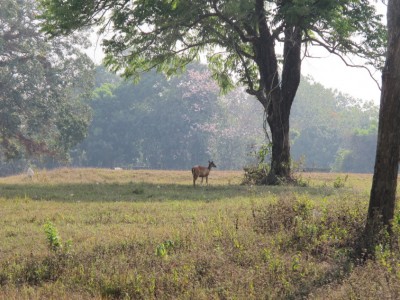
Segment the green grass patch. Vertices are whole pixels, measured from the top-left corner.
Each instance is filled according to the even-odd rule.
[[[305,187],[264,187],[240,185],[240,172],[213,172],[208,186],[192,187],[190,173],[186,171],[146,171],[76,170],[62,169],[55,171],[39,171],[33,181],[26,180],[24,175],[0,179],[0,299],[252,299],[332,299],[397,298],[400,292],[400,255],[383,247],[378,252],[377,259],[364,264],[358,260],[354,252],[364,225],[368,201],[368,189],[371,177],[360,178],[354,174],[349,174],[343,186],[333,186],[337,178],[345,178],[346,174],[301,174],[310,183]]]
[[[118,201],[137,202],[171,201],[178,200],[203,201],[215,201],[230,198],[251,197],[249,198],[265,197],[271,194],[280,194],[289,192],[302,194],[331,196],[340,194],[344,191],[336,191],[334,188],[326,186],[301,188],[289,186],[285,187],[277,187],[255,186],[235,185],[225,186],[221,185],[200,187],[195,189],[190,185],[164,184],[155,184],[143,182],[139,183],[134,183],[89,183],[77,184],[79,183],[68,184],[68,183],[48,185],[40,183],[36,184],[0,184],[0,193],[1,197],[8,199],[18,198],[25,199],[70,202],[82,201],[97,202],[101,201],[112,202]]]

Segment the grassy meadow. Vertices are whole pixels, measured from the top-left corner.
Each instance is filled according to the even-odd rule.
[[[400,299],[400,256],[398,252],[389,250],[382,245],[375,260],[361,261],[355,254],[364,225],[372,176],[363,174],[334,174],[302,173],[296,175],[305,187],[282,186],[274,187],[240,185],[244,174],[239,171],[212,171],[209,180],[210,185],[193,188],[190,170],[176,171],[83,169],[65,169],[51,170],[39,170],[32,180],[23,174],[0,179],[0,299]]]

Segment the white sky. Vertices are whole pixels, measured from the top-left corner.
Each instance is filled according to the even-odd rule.
[[[331,55],[326,55],[322,58],[307,58],[303,60],[302,67],[302,75],[311,75],[315,81],[323,85],[328,88],[336,89],[341,92],[352,96],[358,98],[368,101],[372,100],[375,104],[379,104],[380,98],[380,90],[377,84],[370,76],[367,70],[360,68],[347,67],[338,57]],[[376,81],[381,85],[381,74],[379,71],[375,71],[373,75]]]

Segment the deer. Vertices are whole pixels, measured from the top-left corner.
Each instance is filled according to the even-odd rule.
[[[195,188],[195,183],[198,177],[201,177],[201,183],[203,183],[203,179],[205,176],[207,185],[208,185],[208,176],[210,172],[212,167],[217,167],[214,163],[213,161],[208,161],[209,164],[208,167],[197,165],[192,168],[193,180],[193,185]]]

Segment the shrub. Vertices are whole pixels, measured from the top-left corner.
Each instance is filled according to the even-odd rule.
[[[63,244],[58,232],[57,228],[49,221],[47,221],[44,226],[44,230],[47,238],[49,248],[52,252],[59,253],[63,250],[64,254],[67,254],[70,250],[72,246],[72,242],[73,241],[69,240]]]
[[[346,175],[343,180],[340,176],[336,177],[336,178],[333,184],[334,188],[342,188],[344,187],[346,182],[348,178],[348,175]]]
[[[57,230],[55,226],[49,221],[47,221],[44,226],[44,229],[48,242],[49,249],[54,252],[56,252],[62,249],[62,243]]]

